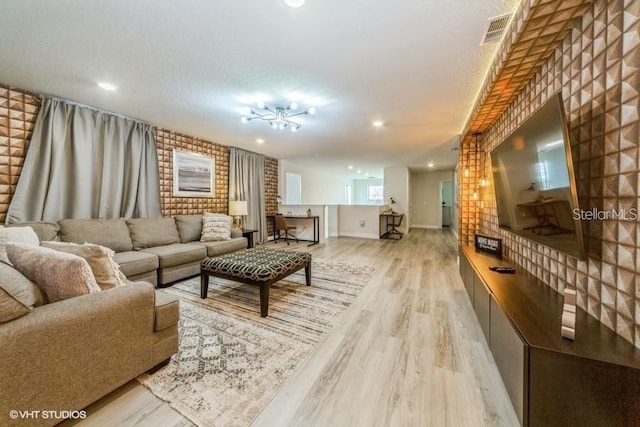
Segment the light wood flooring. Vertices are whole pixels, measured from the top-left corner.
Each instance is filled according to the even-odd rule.
[[[252,425],[257,427],[294,426],[517,426],[518,422],[458,273],[456,239],[449,230],[413,229],[398,241],[345,238],[334,238],[321,245],[306,247],[306,243],[291,244],[289,248],[304,249],[319,258],[373,266],[376,273],[334,329],[289,380]],[[132,381],[88,408],[88,418],[80,423],[68,422],[64,425],[95,426],[186,426],[192,424],[136,382]]]

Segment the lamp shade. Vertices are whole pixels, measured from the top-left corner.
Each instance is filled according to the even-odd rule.
[[[247,202],[245,201],[229,201],[229,215],[234,216],[242,216],[247,215]]]

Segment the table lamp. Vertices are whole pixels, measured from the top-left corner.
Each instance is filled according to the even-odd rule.
[[[242,229],[242,217],[248,214],[247,208],[247,201],[229,201],[229,215],[233,216],[234,219],[233,224],[233,228],[238,228]]]

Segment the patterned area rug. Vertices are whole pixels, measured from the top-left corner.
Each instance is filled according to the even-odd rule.
[[[352,302],[368,281],[374,270],[370,267],[314,259],[312,261],[312,286],[305,286],[304,269],[271,286],[269,316],[261,319],[259,305],[259,287],[210,277],[208,299],[199,298],[199,277],[189,279],[162,290],[179,297],[181,301],[180,342],[179,351],[167,366],[151,375],[145,374],[137,379],[156,395],[199,426],[248,426],[277,393],[285,381],[310,354],[336,323],[340,315]]]

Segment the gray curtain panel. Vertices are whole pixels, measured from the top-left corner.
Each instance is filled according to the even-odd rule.
[[[146,124],[58,99],[43,97],[41,105],[20,177],[7,214],[7,223],[72,218],[107,218],[156,217],[161,215],[159,172],[156,145],[152,127]]]
[[[229,171],[229,200],[247,200],[247,205],[248,213],[245,224],[246,228],[258,230],[256,241],[258,243],[265,243],[267,239],[266,208],[265,203],[265,165],[264,156],[259,154],[232,147],[230,148]]]

